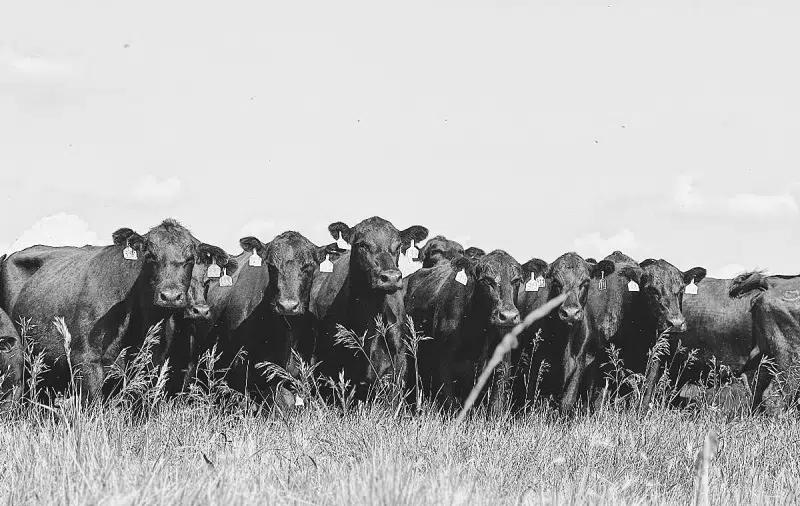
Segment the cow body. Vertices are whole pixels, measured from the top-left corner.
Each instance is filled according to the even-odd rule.
[[[21,398],[23,387],[22,382],[24,366],[24,355],[23,344],[12,321],[5,311],[0,308],[0,412],[6,411]]]

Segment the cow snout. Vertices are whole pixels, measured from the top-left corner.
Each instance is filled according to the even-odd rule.
[[[520,323],[520,315],[518,309],[507,309],[505,310],[497,311],[495,315],[495,324],[501,326],[512,326],[516,325]]]
[[[280,313],[289,315],[298,313],[300,308],[300,301],[296,299],[290,298],[285,299],[281,299],[277,302],[277,306]]]
[[[682,315],[680,316],[670,317],[668,320],[669,330],[672,332],[685,332],[687,329],[687,324],[685,319]]]
[[[210,307],[207,305],[192,305],[189,309],[189,318],[194,319],[210,319]]]
[[[185,307],[186,299],[183,292],[178,289],[169,289],[160,291],[157,301],[157,305],[164,307],[178,308]]]
[[[378,276],[378,280],[376,288],[388,291],[394,291],[400,289],[402,286],[402,274],[399,269],[383,270]]]
[[[561,320],[568,324],[574,324],[578,322],[582,317],[582,312],[580,307],[567,307],[563,306],[559,310],[559,316]]]

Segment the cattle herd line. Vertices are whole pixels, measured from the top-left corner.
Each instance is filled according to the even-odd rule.
[[[294,376],[301,374],[300,360],[315,365],[319,377],[338,378],[342,370],[360,398],[386,378],[417,386],[417,392],[445,406],[461,406],[498,342],[526,315],[557,296],[565,296],[564,303],[521,333],[520,344],[494,373],[484,398],[490,407],[523,403],[537,394],[552,398],[566,412],[574,410],[580,398],[591,400],[604,380],[610,344],[617,348],[627,370],[644,375],[643,402],[647,406],[663,373],[675,377],[671,357],[679,346],[699,349],[698,367],[680,375],[680,383],[696,378],[712,363],[736,375],[747,374],[754,380],[753,409],[759,408],[766,388],[781,388],[795,394],[798,384],[791,371],[800,349],[800,278],[748,273],[731,280],[708,278],[702,266],[683,271],[663,259],[636,261],[617,250],[599,261],[568,252],[549,263],[536,258],[521,264],[506,252],[464,247],[439,235],[427,241],[428,229],[416,225],[401,231],[384,219],[374,216],[351,227],[339,221],[328,226],[334,242],[319,247],[295,231],[285,232],[266,243],[252,236],[240,239],[244,252],[234,258],[218,247],[201,242],[171,218],[142,235],[125,227],[114,232],[111,246],[57,247],[38,245],[0,258],[0,361],[3,399],[6,406],[21,396],[24,364],[21,330],[48,367],[41,378],[43,402],[74,383],[85,402],[104,398],[107,372],[123,351],[140,349],[151,326],[163,321],[152,361],[157,365],[169,360],[171,371],[166,388],[171,395],[185,390],[198,373],[198,358],[215,346],[229,386],[269,400],[276,381],[259,371],[254,364],[272,361]],[[401,253],[422,263],[422,268],[404,278],[397,266]],[[63,317],[72,338],[68,347],[54,317]],[[342,339],[343,328],[356,337],[356,347]],[[670,344],[652,354],[660,335]],[[407,345],[415,332],[430,338]],[[766,355],[774,366],[759,369]]]

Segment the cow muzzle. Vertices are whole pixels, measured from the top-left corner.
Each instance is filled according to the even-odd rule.
[[[402,289],[402,272],[398,269],[389,269],[377,273],[373,282],[373,288],[383,291],[392,292]]]
[[[581,321],[583,316],[582,311],[580,307],[566,307],[562,305],[560,309],[558,314],[560,319],[565,323],[569,325],[574,325]]]
[[[683,315],[678,317],[672,317],[667,320],[667,331],[674,333],[681,333],[686,332],[687,328],[687,323]]]
[[[186,313],[186,317],[193,320],[206,320],[210,319],[211,315],[210,307],[206,303],[201,305],[192,305],[187,308]]]
[[[492,319],[492,324],[499,327],[511,327],[519,324],[521,319],[519,311],[515,308],[511,309],[497,310],[493,312]]]
[[[167,289],[159,291],[155,301],[155,305],[166,308],[185,308],[187,305],[187,298],[184,292],[178,289]]]
[[[283,298],[276,301],[275,308],[277,313],[283,315],[296,315],[302,313],[302,308],[299,300],[294,298]]]

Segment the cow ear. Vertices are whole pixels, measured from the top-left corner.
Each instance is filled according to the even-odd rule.
[[[265,257],[266,255],[265,251],[267,246],[255,237],[251,236],[247,236],[240,239],[239,243],[242,248],[245,252],[252,252],[254,249],[261,258]]]
[[[335,222],[328,225],[328,230],[332,237],[338,240],[340,232],[342,237],[347,243],[351,243],[352,235],[352,230],[349,226],[342,222]]]
[[[460,256],[455,258],[450,262],[453,269],[457,271],[464,270],[469,276],[475,277],[475,261],[468,257],[464,256]]]
[[[197,247],[196,254],[196,262],[203,264],[211,264],[213,260],[219,267],[226,266],[230,257],[225,251],[218,247],[204,243],[200,243]]]
[[[639,264],[641,268],[645,268],[648,266],[653,264],[657,262],[656,260],[652,258],[647,258],[649,259],[646,259]]]
[[[615,271],[615,267],[614,263],[608,260],[603,260],[598,263],[590,267],[590,276],[593,278],[597,277],[601,277],[601,272],[606,276],[611,274]]]
[[[324,246],[320,246],[315,248],[314,253],[314,259],[318,264],[324,261],[327,256],[330,261],[332,261],[340,256],[347,251],[339,248],[336,242]]]
[[[624,266],[619,270],[619,274],[624,277],[637,283],[637,284],[641,284],[641,280],[642,272],[641,268],[630,266]]]
[[[597,260],[595,258],[591,257],[588,258],[584,260],[591,265],[595,265],[597,264]]]
[[[17,338],[13,336],[2,336],[0,339],[0,352],[4,353],[8,353],[12,351],[17,343]]]
[[[230,276],[231,275],[232,275],[236,272],[238,268],[238,264],[235,258],[231,257],[229,257],[228,261],[223,265],[222,265],[226,270],[226,274]]]
[[[465,250],[464,255],[473,259],[477,259],[484,256],[486,254],[484,250],[480,248],[476,247],[470,247]]]
[[[707,272],[705,268],[699,267],[693,267],[693,268],[683,273],[684,282],[687,284],[691,282],[693,278],[695,283],[699,283],[699,282],[706,277]]]
[[[412,240],[416,243],[424,241],[427,237],[429,232],[427,228],[418,225],[414,225],[400,232],[402,244],[401,250],[404,254],[410,246]]]
[[[548,267],[548,263],[541,259],[537,258],[533,258],[526,262],[522,265],[522,269],[525,277],[529,277],[533,273],[543,276]]]
[[[139,234],[129,228],[120,228],[112,234],[113,245],[122,246],[129,246],[140,251],[144,248],[144,238]]]

